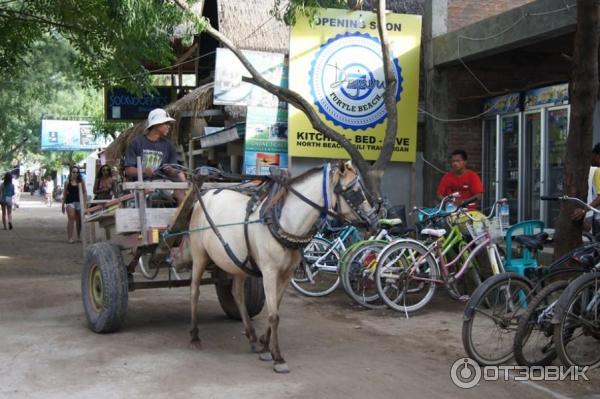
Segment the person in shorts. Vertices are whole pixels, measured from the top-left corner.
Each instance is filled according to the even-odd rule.
[[[12,175],[9,173],[5,173],[2,184],[0,186],[0,203],[2,215],[2,221],[4,230],[8,229],[7,228],[7,219],[8,221],[8,227],[11,231],[13,229],[12,220],[12,208],[13,204],[12,199],[15,193],[14,186],[12,182]]]
[[[80,216],[81,205],[87,196],[86,187],[81,176],[80,169],[76,166],[72,166],[70,170],[69,176],[64,186],[62,200],[62,213],[67,215],[67,238],[69,243],[73,243],[73,228],[76,227],[77,239],[79,242],[81,233],[81,214]],[[84,198],[80,198],[79,193],[79,184],[82,184],[82,191]]]

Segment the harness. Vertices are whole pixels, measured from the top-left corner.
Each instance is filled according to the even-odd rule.
[[[330,202],[328,190],[332,172],[329,163],[323,166],[313,168],[294,178],[290,177],[287,171],[272,167],[270,176],[226,175],[217,170],[201,168],[200,172],[194,176],[194,188],[197,198],[209,225],[223,246],[225,251],[234,264],[247,274],[256,277],[261,277],[262,275],[252,255],[249,239],[248,228],[250,215],[260,207],[260,219],[267,227],[269,231],[279,244],[286,248],[297,250],[302,248],[310,242],[316,232],[319,221],[315,222],[306,235],[300,236],[286,231],[281,225],[280,220],[285,198],[290,193],[320,212],[320,220],[324,219],[328,216],[341,219],[339,210],[341,195],[356,215],[370,224],[377,216],[374,208],[365,213],[359,208],[363,202],[368,200],[361,182],[358,176],[347,186],[342,186],[338,181],[333,191],[337,198],[336,208],[333,212],[330,208]],[[264,182],[253,190],[246,204],[246,212],[244,222],[244,238],[247,249],[247,256],[243,261],[238,258],[222,236],[218,228],[208,213],[202,197],[204,193],[199,189],[207,177],[222,177],[245,179],[260,178]],[[322,186],[324,205],[319,205],[295,189],[292,185],[319,171],[323,172],[323,182]],[[215,195],[224,190],[231,190],[248,194],[239,188],[225,188],[214,191]],[[361,184],[361,190],[355,190],[356,184]]]

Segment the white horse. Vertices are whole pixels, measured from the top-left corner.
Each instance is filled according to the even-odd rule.
[[[206,267],[211,261],[233,277],[232,293],[237,305],[253,352],[259,352],[261,360],[273,360],[275,372],[290,372],[280,352],[278,332],[280,302],[296,267],[301,261],[301,249],[288,247],[274,236],[264,222],[247,224],[248,234],[246,239],[243,225],[238,223],[245,221],[248,196],[232,190],[209,190],[202,197],[205,210],[198,201],[193,210],[190,223],[190,246],[193,263],[191,290],[191,341],[193,346],[200,348],[197,310],[200,281]],[[335,208],[338,215],[351,221],[361,220],[372,223],[376,213],[365,192],[359,175],[349,161],[332,168],[327,164],[320,168],[315,168],[284,183],[283,189],[273,200],[280,205],[279,224],[285,237],[309,237],[319,218],[324,212],[332,213]],[[239,261],[247,258],[248,250],[262,274],[268,317],[268,325],[265,333],[260,339],[263,348],[257,348],[258,340],[246,308],[244,290],[247,274],[236,265],[213,230],[209,229],[208,214],[216,226],[232,224],[218,229],[224,241],[228,244]],[[259,220],[261,208],[274,206],[270,198],[263,201],[249,216],[250,221]]]

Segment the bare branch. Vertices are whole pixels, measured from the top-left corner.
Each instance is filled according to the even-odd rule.
[[[258,86],[275,95],[280,99],[288,102],[306,114],[310,121],[312,126],[318,131],[323,133],[326,137],[339,143],[349,154],[352,160],[363,176],[368,176],[368,166],[362,155],[354,145],[345,137],[327,126],[320,118],[312,106],[304,98],[294,91],[280,87],[269,82],[256,70],[250,62],[236,46],[231,41],[210,25],[204,18],[194,14],[183,0],[173,0],[177,5],[188,12],[191,17],[195,19],[197,25],[205,27],[205,32],[220,42],[226,47],[232,51],[251,75],[253,79],[245,79]]]

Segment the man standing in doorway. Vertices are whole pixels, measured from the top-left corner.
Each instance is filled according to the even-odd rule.
[[[177,165],[177,153],[175,148],[171,142],[167,139],[172,123],[176,120],[171,118],[165,110],[160,108],[152,110],[149,114],[144,134],[138,135],[129,145],[126,152],[125,167],[125,172],[128,177],[134,179],[137,177],[137,157],[141,157],[142,173],[144,179],[152,179],[159,168],[163,167],[162,171],[173,180],[178,181],[186,181],[185,176],[181,171],[168,165]],[[175,190],[174,195],[178,203],[181,203],[185,195],[185,191],[181,190]]]
[[[460,206],[464,203],[474,203],[473,207],[477,207],[477,203],[481,200],[484,190],[480,177],[473,171],[467,168],[467,153],[461,149],[453,151],[450,158],[451,170],[443,176],[437,190],[437,195],[440,200],[453,193],[458,192],[459,196],[454,201],[455,205]]]

